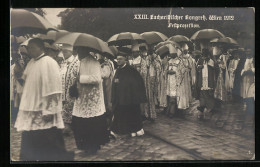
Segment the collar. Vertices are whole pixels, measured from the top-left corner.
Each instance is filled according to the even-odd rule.
[[[74,59],[75,58],[72,54],[68,59],[64,60],[68,63],[71,63]]]
[[[36,58],[35,59],[35,60],[39,60],[41,58],[45,56],[45,53],[42,53],[41,55]]]

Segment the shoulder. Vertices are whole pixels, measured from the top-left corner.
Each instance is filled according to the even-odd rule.
[[[39,60],[38,61],[42,64],[52,67],[57,67],[55,66],[59,67],[58,64],[52,57],[48,56],[45,56],[43,57]]]

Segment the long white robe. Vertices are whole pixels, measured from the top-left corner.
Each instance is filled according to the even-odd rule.
[[[28,130],[27,131],[33,130],[48,129],[52,127],[64,128],[64,124],[61,116],[62,106],[61,95],[62,91],[59,67],[55,60],[48,56],[42,57],[38,59],[31,59],[26,68],[22,77],[25,81],[19,111],[15,125],[18,131]],[[47,121],[43,119],[43,115],[52,115],[52,118]]]

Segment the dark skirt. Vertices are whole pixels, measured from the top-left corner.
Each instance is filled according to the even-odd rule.
[[[42,130],[26,131],[22,132],[22,136],[20,158],[21,161],[38,161],[36,160],[43,161],[68,161],[73,160],[74,156],[74,153],[66,151],[64,141],[62,134],[62,130],[56,128],[56,127],[54,128]]]
[[[76,142],[77,148],[83,150],[87,151],[88,150],[97,150],[102,145],[106,144],[109,140],[109,131],[107,130],[107,126],[106,119],[105,115],[101,115],[103,116],[99,116],[90,118],[82,118],[74,116],[72,118],[72,128]]]
[[[142,122],[140,105],[119,105],[115,108],[114,113],[114,118],[112,124],[111,130],[116,133],[121,134],[127,134],[131,133],[136,132],[142,129]]]
[[[201,108],[202,107],[206,107],[208,109],[213,109],[215,105],[214,91],[212,90],[200,90],[200,97],[199,99]]]

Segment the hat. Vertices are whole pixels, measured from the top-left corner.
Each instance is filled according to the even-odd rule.
[[[73,46],[67,44],[63,44],[62,47],[62,49],[67,49],[65,50],[73,51]]]
[[[127,47],[118,47],[118,49],[117,47],[118,51],[117,55],[126,56],[129,54],[131,54],[131,49],[130,49]]]
[[[118,50],[117,56],[121,56],[126,57],[129,55],[128,53],[121,50]]]

